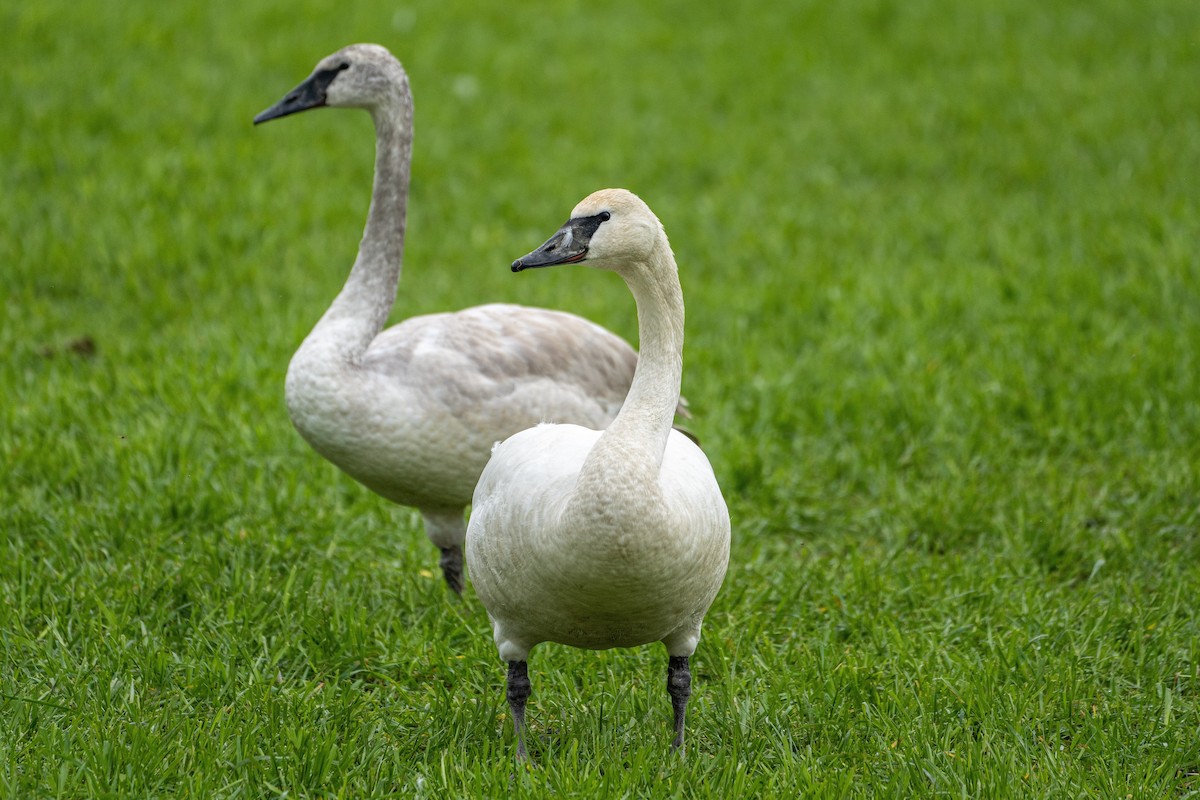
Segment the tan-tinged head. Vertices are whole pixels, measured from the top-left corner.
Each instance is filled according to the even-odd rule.
[[[630,191],[623,189],[604,189],[592,193],[576,206],[567,222],[540,247],[512,263],[513,271],[571,263],[580,263],[593,267],[622,273],[648,263],[657,248],[669,246],[661,223],[644,201]]]

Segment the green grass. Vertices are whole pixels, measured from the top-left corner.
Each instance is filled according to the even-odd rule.
[[[0,795],[16,797],[499,796],[1198,797],[1200,786],[1200,5],[1186,0],[778,3],[743,9],[724,3],[360,3],[88,4],[43,0],[0,9],[0,172],[0,471]],[[613,184],[637,190],[663,219],[678,256],[689,310],[684,389],[734,515],[733,561],[697,654],[687,760],[672,759],[662,648],[589,654],[549,645],[535,652],[530,717],[539,770],[516,770],[498,663],[479,601],[447,598],[415,515],[372,496],[309,451],[288,424],[281,391],[287,358],[343,282],[360,234],[371,174],[371,127],[363,113],[320,111],[254,130],[249,122],[339,45],[362,40],[386,43],[408,66],[416,95],[416,157],[406,270],[394,317],[502,299],[568,309],[636,339],[632,299],[615,277],[569,269],[512,277],[506,264],[544,239],[588,191]]]

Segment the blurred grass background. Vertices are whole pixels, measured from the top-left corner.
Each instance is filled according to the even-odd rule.
[[[0,792],[13,796],[470,796],[515,790],[569,796],[1193,796],[1200,787],[1198,692],[1200,344],[1200,6],[1189,2],[810,2],[756,6],[713,3],[410,3],[72,4],[51,0],[1,9],[0,218],[0,470]],[[366,114],[324,110],[254,129],[249,120],[306,76],[317,59],[354,40],[384,43],[406,64],[416,97],[416,145],[406,266],[393,318],[499,300],[570,309],[637,341],[633,303],[618,278],[568,269],[512,277],[507,263],[545,239],[587,192],[609,185],[636,190],[663,219],[680,263],[689,313],[684,389],[734,515],[734,560],[698,651],[688,760],[667,758],[669,715],[659,648],[592,654],[548,646],[534,655],[531,721],[543,767],[510,785],[512,741],[483,608],[447,599],[415,517],[372,496],[309,451],[288,424],[281,385],[289,355],[341,286],[354,255],[369,195],[373,150]]]

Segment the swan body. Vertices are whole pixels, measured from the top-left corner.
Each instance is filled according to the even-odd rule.
[[[671,428],[682,374],[683,304],[674,257],[658,219],[640,199],[625,190],[601,190],[576,206],[569,221],[542,247],[514,263],[513,270],[577,262],[617,272],[626,280],[637,302],[642,351],[629,394],[614,421],[603,432],[572,424],[545,424],[515,434],[496,447],[476,486],[467,536],[467,561],[476,591],[488,611],[500,657],[509,663],[508,694],[518,735],[518,754],[524,757],[524,701],[528,695],[527,658],[532,648],[545,640],[593,650],[664,642],[669,656],[668,684],[676,714],[676,747],[681,746],[690,678],[688,661],[699,640],[703,618],[722,584],[728,562],[731,529],[727,508],[707,457],[688,437]]]
[[[664,640],[672,655],[691,655],[698,641],[703,616],[721,584],[728,558],[728,531],[719,524],[728,515],[716,481],[701,450],[683,434],[671,434],[662,458],[662,476],[646,485],[630,476],[573,496],[572,489],[601,433],[574,425],[542,425],[508,439],[494,454],[495,469],[485,468],[468,528],[468,560],[474,585],[492,617],[498,649],[503,661],[525,660],[534,644],[547,641],[588,649],[638,646]],[[552,455],[552,460],[531,457],[540,452]]]
[[[567,313],[494,303],[453,313],[415,316],[379,334],[354,367],[328,357],[310,336],[291,361],[286,380],[287,406],[297,428],[316,451],[370,489],[395,503],[418,508],[435,519],[426,529],[439,547],[462,546],[463,511],[493,445],[502,436],[545,420],[572,418],[603,426],[616,415],[624,396],[619,387],[631,381],[634,360],[621,357],[628,345],[605,329]],[[599,348],[612,358],[595,362],[586,359]],[[556,370],[536,366],[548,359],[553,359]],[[542,335],[550,339],[549,348],[539,346]]]
[[[396,503],[420,509],[428,536],[442,552],[441,565],[447,582],[457,593],[462,591],[462,550],[466,526],[463,514],[494,443],[518,431],[550,420],[602,427],[614,419],[630,386],[637,361],[636,353],[623,339],[582,318],[561,312],[506,304],[493,304],[411,318],[384,330],[396,293],[403,255],[412,142],[412,99],[407,76],[399,61],[380,45],[360,44],[348,46],[321,60],[307,80],[254,119],[258,123],[321,106],[363,108],[372,115],[376,133],[376,161],[371,203],[359,251],[345,286],[290,360],[285,387],[287,409],[296,429],[317,452],[371,490]]]

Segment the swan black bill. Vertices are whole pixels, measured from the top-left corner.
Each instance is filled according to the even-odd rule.
[[[328,87],[338,73],[347,68],[349,64],[344,64],[337,67],[318,70],[275,104],[254,117],[253,121],[256,125],[264,122],[326,105]]]
[[[570,253],[563,250],[556,252],[543,252],[548,245],[542,247],[513,262],[511,268],[513,272],[519,272],[531,268],[538,268],[578,262],[582,261],[587,254],[586,246],[576,252]]]
[[[528,269],[580,262],[587,256],[590,240],[601,224],[610,217],[606,214],[570,219],[549,239],[538,248],[513,262],[511,268],[514,273]]]

